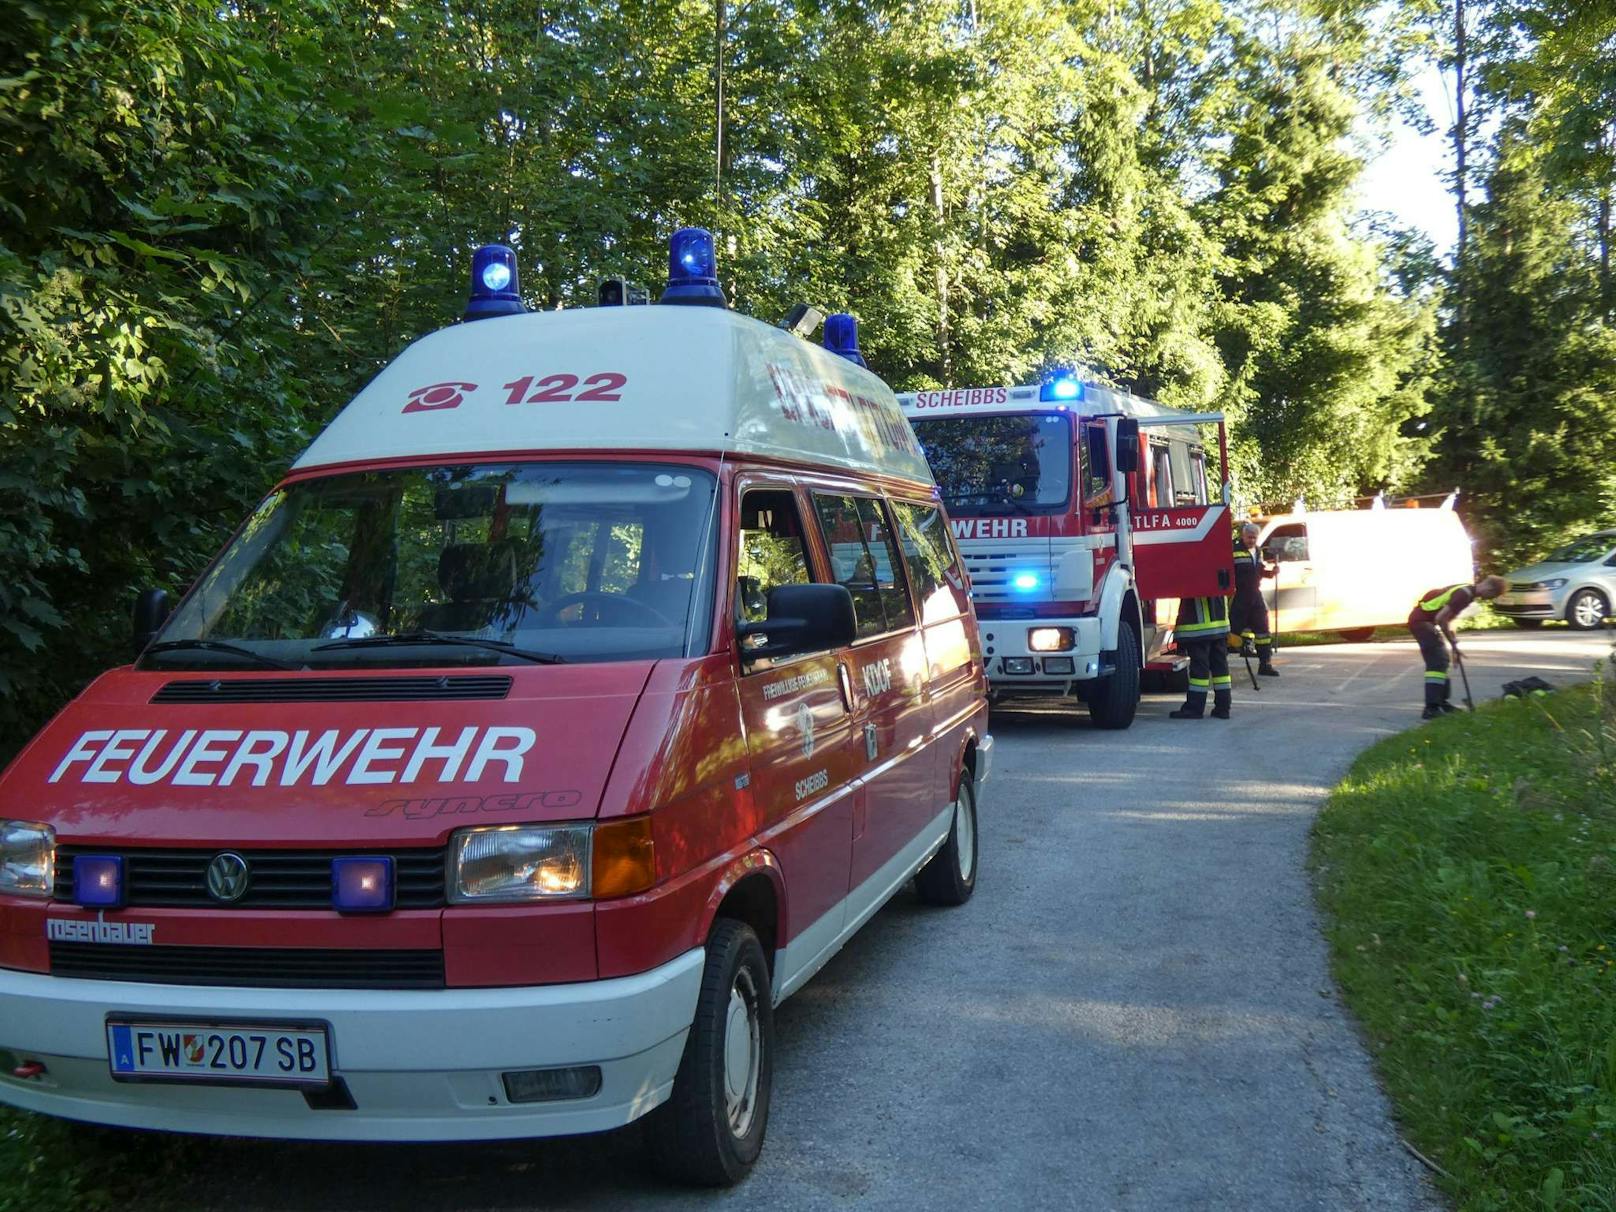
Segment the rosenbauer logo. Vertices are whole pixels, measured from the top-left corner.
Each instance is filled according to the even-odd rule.
[[[491,776],[511,784],[521,780],[525,755],[537,741],[531,728],[466,726],[450,738],[438,727],[310,731],[187,729],[172,737],[168,729],[87,730],[79,735],[47,780],[51,784],[73,776],[79,783],[190,786],[273,785],[284,787],[338,783],[350,785],[475,782]]]

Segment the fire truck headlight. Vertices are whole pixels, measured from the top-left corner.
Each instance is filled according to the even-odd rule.
[[[40,823],[0,820],[0,894],[47,899],[52,895],[55,877],[55,833],[52,827]]]
[[[587,824],[554,826],[498,826],[461,830],[451,840],[452,882],[450,900],[457,902],[512,902],[586,897],[590,894],[591,828]]]
[[[1072,629],[1064,627],[1029,628],[1028,637],[1028,647],[1032,652],[1059,652],[1073,649],[1075,642]]]

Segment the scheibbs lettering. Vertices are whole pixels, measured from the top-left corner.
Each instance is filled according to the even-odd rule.
[[[516,784],[521,780],[525,756],[537,742],[534,729],[517,726],[442,728],[432,726],[340,730],[140,729],[88,730],[79,735],[47,780],[53,784],[65,779],[82,783],[224,787],[235,785],[294,787],[301,786],[477,782],[487,779]]]

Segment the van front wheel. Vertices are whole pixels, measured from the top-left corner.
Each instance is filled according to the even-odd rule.
[[[708,938],[700,994],[671,1097],[647,1118],[650,1146],[658,1168],[675,1181],[710,1187],[734,1186],[746,1176],[762,1150],[770,1102],[774,1045],[771,984],[764,952],[753,929],[737,921],[720,918]]]
[[[974,891],[978,862],[978,831],[974,784],[970,770],[961,773],[949,834],[943,846],[916,875],[916,887],[922,900],[933,905],[958,906],[969,900]]]

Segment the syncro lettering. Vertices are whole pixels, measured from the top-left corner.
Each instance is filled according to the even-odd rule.
[[[536,745],[537,733],[529,727],[462,726],[445,741],[441,727],[371,728],[285,731],[266,729],[186,729],[171,740],[168,729],[87,730],[75,738],[47,780],[52,783],[75,777],[83,783],[225,787],[240,783],[256,787],[343,784],[476,783],[488,775],[508,784],[520,783],[527,753]],[[820,670],[811,679],[824,680],[829,675]]]

